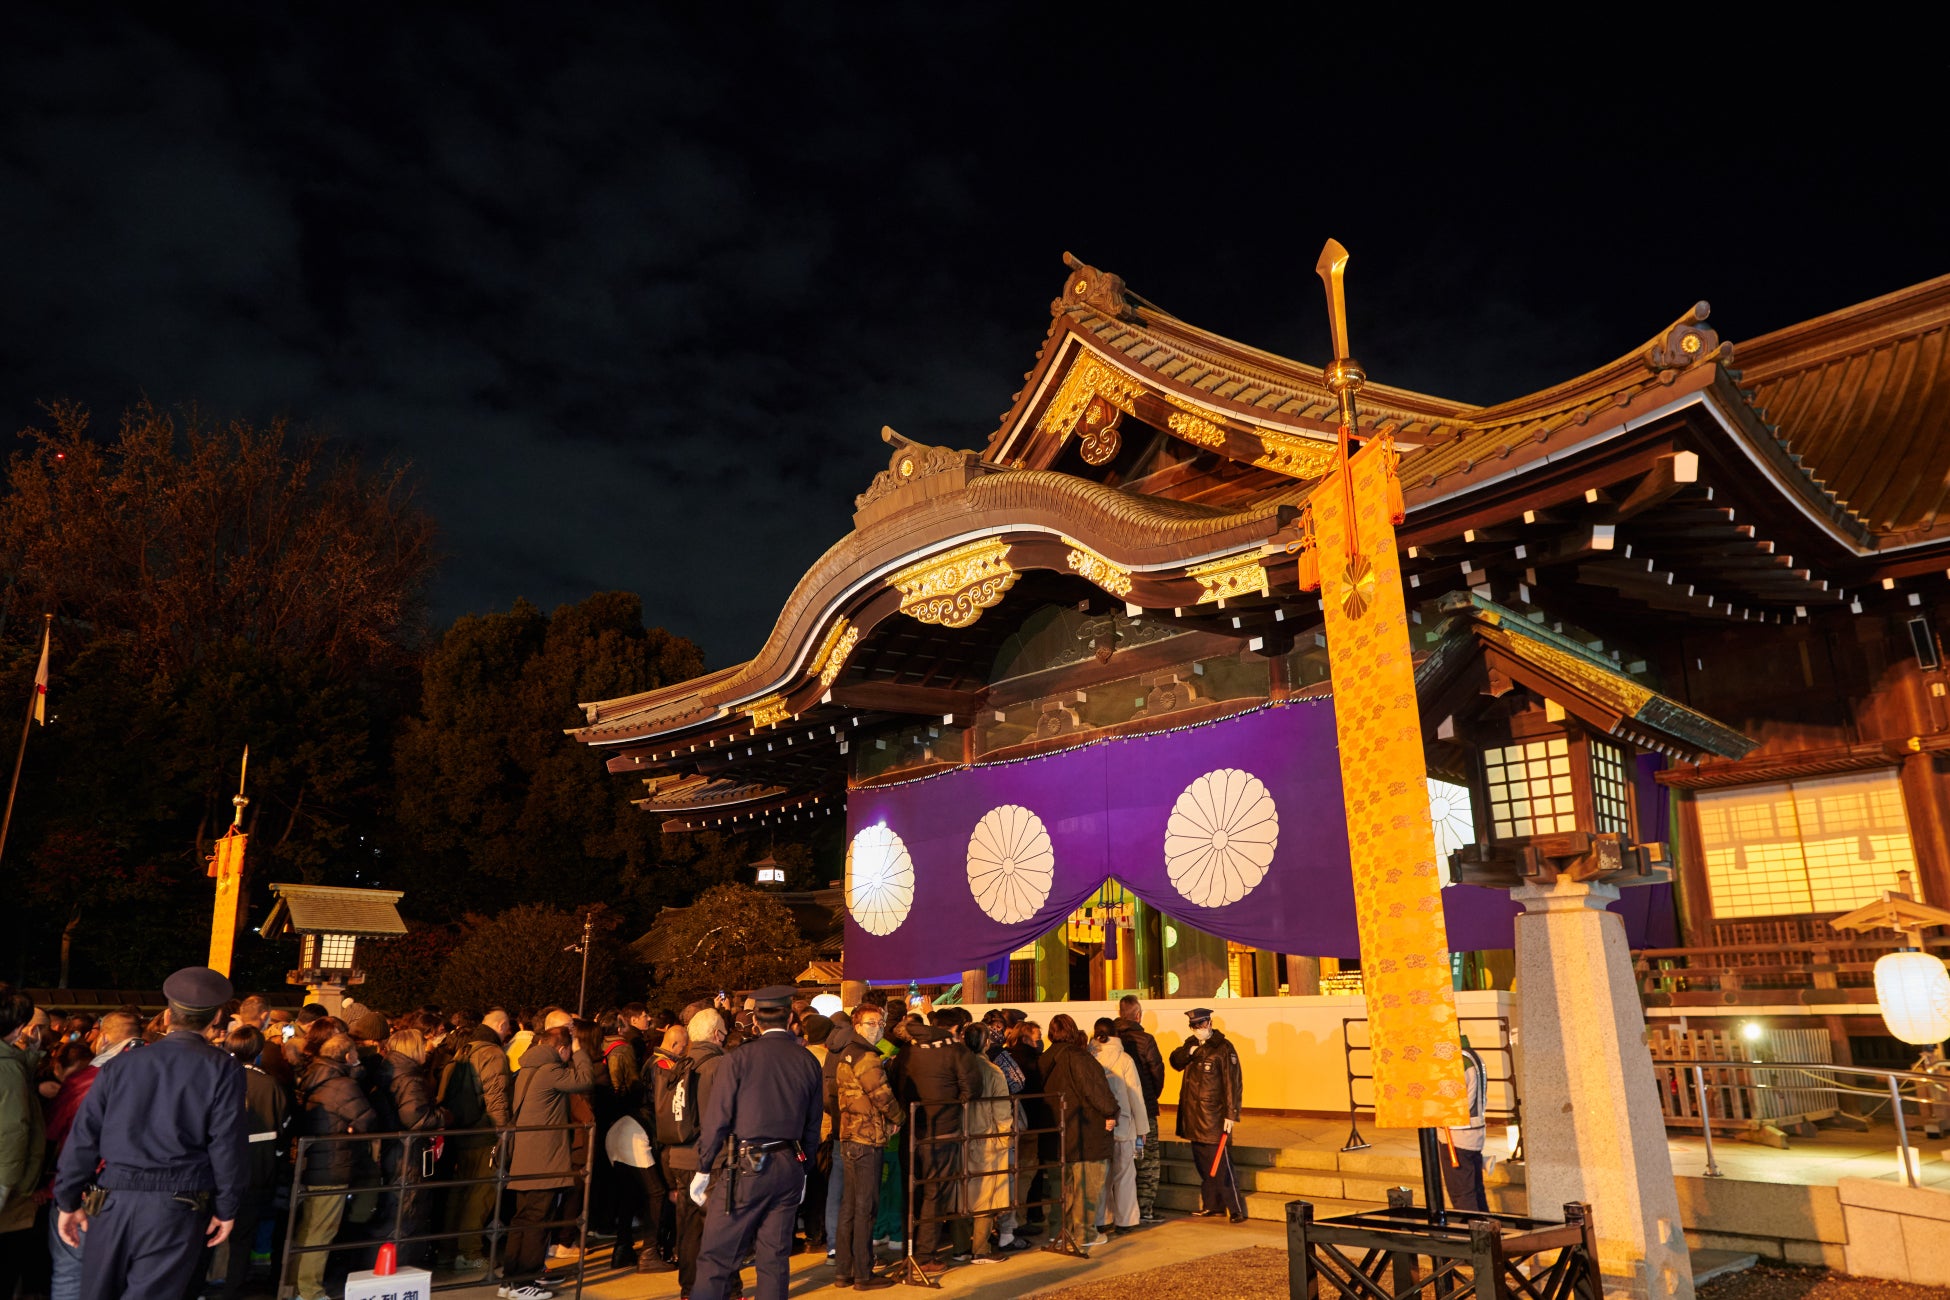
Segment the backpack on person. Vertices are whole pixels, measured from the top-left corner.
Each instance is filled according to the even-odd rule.
[[[446,1064],[441,1073],[436,1096],[436,1105],[445,1108],[452,1118],[449,1127],[463,1129],[485,1127],[487,1118],[484,1094],[479,1076],[469,1052],[463,1051],[455,1054]]]
[[[701,1130],[701,1109],[698,1096],[700,1080],[695,1062],[686,1057],[673,1059],[659,1057],[655,1063],[656,1078],[655,1097],[655,1137],[659,1146],[688,1146],[697,1142]]]

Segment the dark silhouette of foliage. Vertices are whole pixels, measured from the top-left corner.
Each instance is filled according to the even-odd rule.
[[[247,827],[253,913],[261,919],[272,879],[366,884],[384,803],[385,735],[398,706],[432,558],[432,525],[416,505],[402,469],[371,474],[285,427],[172,416],[146,404],[129,410],[112,436],[98,435],[79,406],[52,406],[49,427],[26,430],[0,497],[0,552],[9,584],[0,607],[7,698],[25,699],[39,649],[40,613],[54,614],[48,725],[31,736],[12,833],[0,869],[0,893],[26,900],[29,913],[16,927],[18,967],[57,974],[61,936],[73,938],[75,982],[153,987],[171,968],[202,958],[211,898],[204,858],[231,818],[241,750],[252,746]],[[244,930],[236,973],[253,982],[281,983],[292,954]]]
[[[434,1001],[443,1006],[481,1010],[494,1005],[535,1008],[550,1004],[575,1010],[582,970],[581,945],[585,911],[567,911],[531,904],[512,908],[474,927],[443,963],[434,990]],[[642,966],[615,936],[616,918],[600,909],[589,955],[586,1011],[593,1012],[623,997],[640,995],[644,984]]]
[[[658,823],[629,802],[641,789],[605,770],[601,756],[563,733],[585,721],[580,703],[626,695],[699,674],[703,661],[695,644],[643,623],[639,598],[609,591],[546,614],[522,600],[506,612],[460,618],[439,640],[423,664],[420,711],[405,722],[395,749],[400,883],[423,914],[452,915],[530,899],[563,905],[598,897],[641,915],[651,902],[671,900],[684,878],[658,872]]]
[[[810,950],[791,911],[773,895],[740,883],[724,883],[705,890],[691,907],[661,915],[655,925],[654,948],[662,955],[654,964],[660,990],[682,997],[719,990],[751,989],[778,983],[793,983],[810,958]]]

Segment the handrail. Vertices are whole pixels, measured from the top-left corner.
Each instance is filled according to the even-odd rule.
[[[562,1177],[559,1173],[513,1174],[509,1169],[516,1134],[554,1132],[586,1135],[586,1154],[581,1167],[568,1172],[582,1184],[581,1204],[576,1218],[547,1220],[531,1226],[535,1232],[574,1226],[579,1233],[574,1295],[580,1298],[585,1279],[591,1182],[597,1156],[594,1121],[571,1121],[563,1123],[304,1135],[288,1134],[292,1159],[285,1240],[276,1280],[278,1297],[293,1296],[293,1262],[298,1256],[370,1248],[375,1241],[335,1242],[304,1246],[295,1243],[301,1201],[371,1191],[392,1194],[393,1234],[381,1240],[407,1244],[481,1236],[487,1247],[485,1279],[455,1278],[433,1284],[434,1291],[491,1286],[510,1225],[501,1222],[503,1194],[535,1179]],[[316,1146],[397,1142],[401,1144],[398,1177],[340,1187],[310,1188],[304,1182],[307,1161]],[[487,1221],[476,1230],[406,1233],[405,1221],[408,1196],[490,1184],[495,1190]],[[415,1148],[429,1148],[435,1140],[454,1138],[492,1139],[491,1174],[478,1178],[413,1178]]]
[[[916,1196],[923,1184],[965,1188],[969,1181],[1006,1173],[1009,1204],[984,1210],[982,1214],[1008,1214],[1039,1208],[1054,1212],[1048,1225],[1050,1236],[1042,1250],[1088,1258],[1084,1243],[1074,1241],[1068,1229],[1067,1202],[1068,1146],[1066,1140],[1069,1099],[1066,1093],[1014,1093],[955,1102],[910,1100],[907,1125],[902,1136],[907,1147],[906,1256],[895,1266],[909,1284],[934,1288],[940,1285],[924,1268],[916,1252],[917,1228],[924,1223],[945,1224],[970,1215],[957,1206],[942,1214],[921,1215]],[[987,1170],[972,1174],[966,1171],[966,1149],[978,1143],[1009,1143],[1005,1171]],[[969,1123],[971,1107],[1008,1105],[1011,1121],[1007,1132],[975,1133]],[[1056,1136],[1057,1160],[1051,1163],[1038,1156],[1037,1163],[1024,1169],[1015,1158],[1022,1137]],[[944,1174],[920,1174],[919,1147],[954,1146],[956,1150],[955,1168]],[[1053,1103],[1054,1127],[1015,1126],[1013,1119],[1022,1101]],[[1055,1169],[1055,1196],[1031,1201],[1024,1196],[1032,1180],[1020,1176],[1025,1172],[1046,1173]],[[931,1120],[922,1133],[924,1118],[950,1107],[959,1107],[958,1132],[938,1134]]]
[[[1718,1061],[1681,1058],[1652,1058],[1651,1065],[1690,1069],[1694,1077],[1707,1156],[1707,1177],[1720,1177],[1714,1154],[1704,1079],[1705,1068],[1736,1068],[1748,1071],[1795,1071],[1814,1073],[1861,1075],[1885,1080],[1897,1135],[1897,1155],[1909,1187],[1919,1186],[1918,1172],[1911,1156],[1903,1105],[1905,1099],[1924,1104],[1927,1098],[1903,1095],[1902,1087],[1905,1082],[1934,1091],[1950,1088],[1950,1077],[1936,1073],[1839,1064],[1829,1062],[1760,1061]],[[1881,1092],[1847,1087],[1838,1080],[1818,1090],[1856,1095],[1881,1096]],[[1759,1082],[1748,1085],[1761,1090],[1778,1086]]]

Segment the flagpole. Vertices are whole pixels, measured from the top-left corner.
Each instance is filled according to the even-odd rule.
[[[0,858],[4,858],[4,851],[9,831],[28,738],[37,713],[37,705],[41,698],[38,670],[34,687],[30,692],[22,734],[10,785],[4,816],[0,821]],[[44,638],[42,662],[46,660],[51,628],[52,614],[44,614]]]

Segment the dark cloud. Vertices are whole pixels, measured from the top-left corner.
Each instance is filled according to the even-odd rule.
[[[435,599],[440,617],[527,597],[546,605],[612,586],[643,592],[651,618],[702,640],[715,664],[755,649],[796,576],[847,527],[852,498],[883,459],[882,423],[930,440],[978,445],[1034,355],[1069,247],[1181,316],[1273,349],[1316,358],[1326,349],[1313,257],[1330,232],[1351,246],[1356,349],[1377,379],[1485,402],[1558,381],[1631,348],[1703,296],[1737,338],[1950,269],[1909,116],[1883,88],[1864,132],[1778,71],[1664,78],[1636,48],[1610,65],[1589,54],[1503,76],[1432,39],[1423,56],[1383,47],[1351,51],[1339,77],[1311,29],[1156,29],[1053,8],[754,10],[736,20],[633,5],[604,10],[491,9],[18,11],[0,48],[0,241],[9,265],[0,312],[0,416],[26,425],[40,400],[67,395],[109,412],[138,395],[259,416],[283,413],[418,468],[450,554]]]

